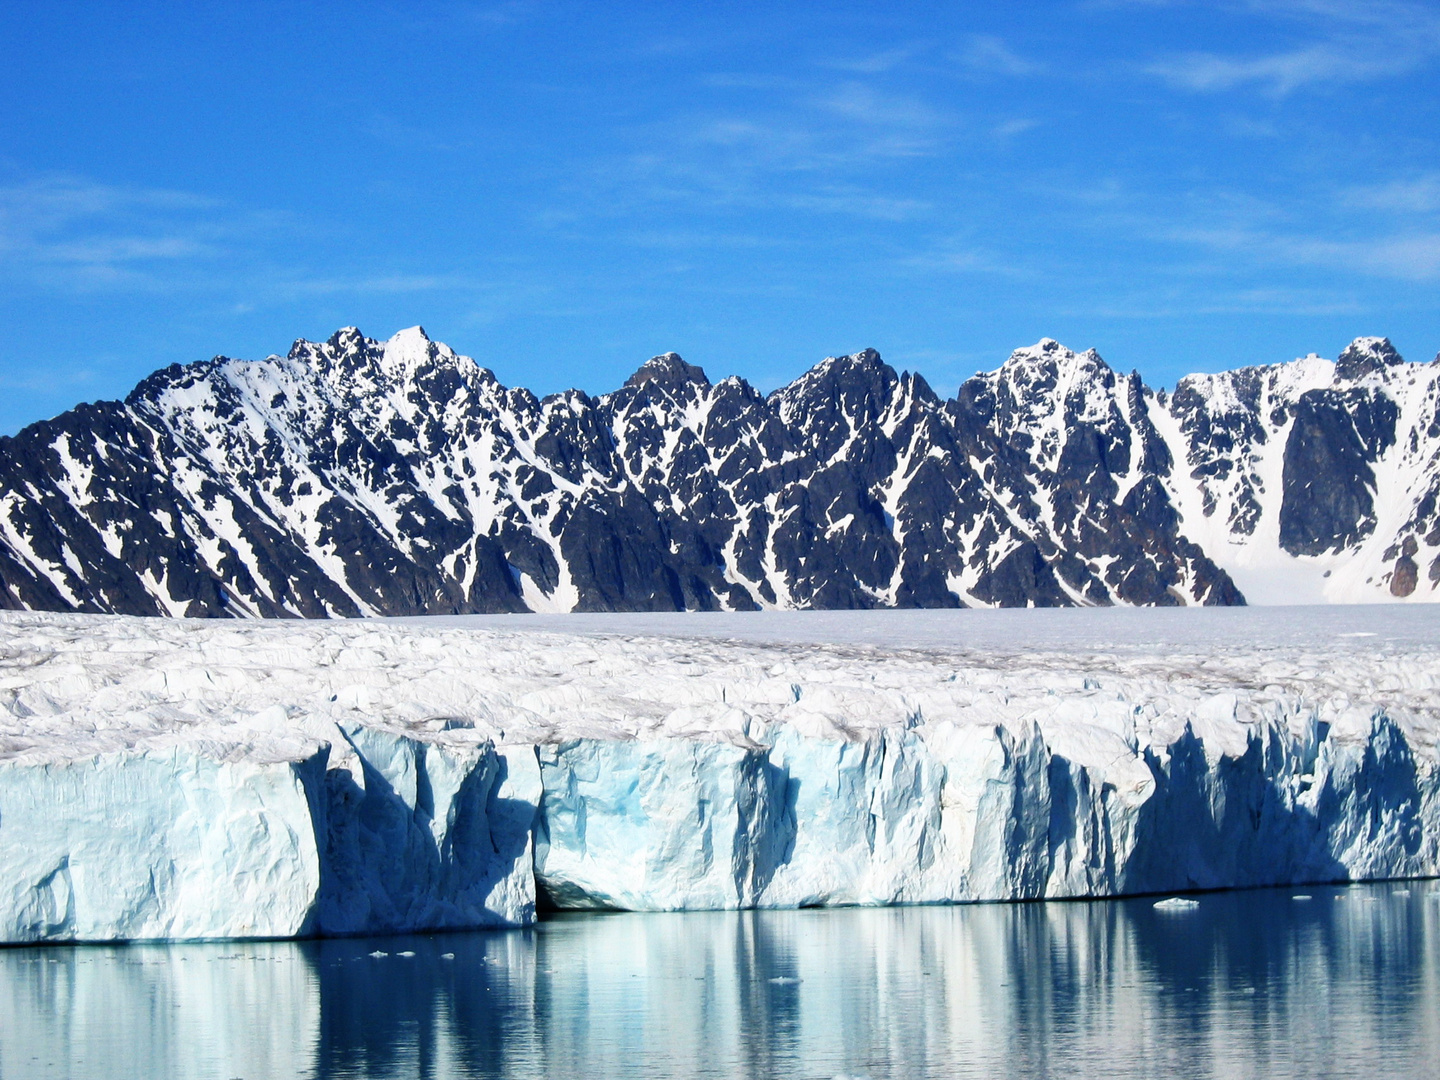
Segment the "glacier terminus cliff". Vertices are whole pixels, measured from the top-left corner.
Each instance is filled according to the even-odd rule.
[[[1424,608],[1337,608],[499,616],[318,622],[194,620],[19,612],[0,615],[0,934],[8,942],[284,937],[529,924],[540,908],[699,909],[1024,900],[1440,874],[1435,742],[1440,629]]]

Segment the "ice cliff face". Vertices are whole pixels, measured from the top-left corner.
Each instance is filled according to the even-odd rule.
[[[938,647],[895,647],[896,624],[871,621],[860,641],[812,644],[653,635],[661,624],[634,616],[581,634],[470,623],[218,623],[19,613],[0,618],[0,940],[27,941],[333,934],[528,923],[539,904],[648,910],[1017,899],[1440,874],[1435,687],[1440,678],[1440,634],[1430,622],[1362,610],[1345,620],[1222,612],[1231,622],[1198,624],[1190,612],[1072,612],[1063,649],[1040,643],[1057,613],[1001,624],[998,613],[935,613]],[[716,624],[721,638],[771,617]]]
[[[534,886],[530,863],[530,827],[539,790],[533,756],[522,756],[514,768],[490,746],[435,746],[386,732],[357,727],[333,732],[342,751],[312,745],[223,745],[211,737],[147,740],[138,747],[68,758],[32,753],[0,764],[0,862],[7,880],[0,897],[0,941],[280,937],[512,925],[529,921],[534,915]],[[268,760],[278,755],[304,756],[299,760]]]
[[[381,343],[350,329],[256,363],[222,358],[154,373],[123,401],[88,405],[0,440],[0,607],[166,615],[338,616],[476,612],[991,606],[1233,604],[1249,601],[1434,600],[1440,591],[1440,366],[1405,363],[1384,339],[1358,339],[1334,363],[1316,358],[1183,380],[1168,397],[1110,369],[1099,356],[1042,340],[942,400],[918,375],[896,373],[873,351],[829,359],[767,397],[735,377],[716,383],[672,353],[649,360],[621,389],[597,399],[576,391],[543,399],[499,384],[491,373],[413,328]]]

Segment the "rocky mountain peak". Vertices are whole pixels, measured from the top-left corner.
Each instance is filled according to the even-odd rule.
[[[1075,367],[1090,367],[1109,370],[1108,366],[1094,348],[1078,353],[1052,338],[1043,338],[1034,345],[1014,350],[1001,369],[1026,370],[1038,367],[1054,370]]]
[[[367,344],[367,340],[361,331],[355,326],[348,326],[338,330],[324,343],[337,353],[349,353],[362,348]],[[297,339],[292,349],[313,348],[315,344],[304,339]]]
[[[1074,352],[1054,339],[1043,338],[1034,345],[1014,350],[1009,358],[1010,362],[1018,363],[1042,361],[1056,361],[1066,357],[1074,357]]]
[[[672,351],[652,357],[627,379],[625,386],[638,388],[652,381],[667,389],[693,385],[708,387],[712,384],[701,367],[685,362],[680,355]]]
[[[1138,379],[1118,377],[1093,350],[1078,354],[1048,337],[960,385],[953,401],[938,403],[919,376],[900,376],[872,349],[827,359],[765,397],[734,377],[712,387],[702,370],[670,352],[647,361],[620,391],[593,399],[577,391],[545,397],[499,386],[490,374],[415,327],[379,342],[350,326],[320,343],[298,341],[289,359],[204,361],[155,373],[123,403],[80,408],[0,443],[0,606],[183,615],[341,616],[520,610],[610,610],[984,605],[1238,603],[1252,586],[1293,601],[1272,582],[1308,574],[1305,599],[1440,599],[1440,435],[1430,427],[1440,368],[1352,391],[1333,384],[1336,364],[1316,358],[1181,380],[1170,399],[1148,397]],[[1340,367],[1351,379],[1402,362],[1385,338],[1362,338],[1345,351]]]
[[[899,376],[883,359],[878,351],[869,347],[855,353],[828,357],[801,376],[792,386],[826,385],[835,381],[851,382],[858,376],[863,382],[893,385]]]
[[[1340,355],[1336,362],[1335,375],[1336,380],[1356,380],[1375,372],[1404,363],[1404,359],[1394,348],[1387,337],[1358,337]]]
[[[770,399],[779,404],[781,418],[788,424],[803,415],[814,418],[834,412],[873,417],[883,412],[889,403],[899,382],[899,375],[873,348],[851,354],[827,357],[792,383],[773,392]]]

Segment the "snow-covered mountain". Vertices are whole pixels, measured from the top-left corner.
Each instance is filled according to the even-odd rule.
[[[0,440],[0,607],[184,615],[334,616],[516,610],[640,610],[983,605],[1204,604],[1440,598],[1440,364],[1407,364],[1384,339],[1359,338],[1334,362],[1316,358],[1185,379],[1168,395],[1112,371],[1094,351],[1078,354],[1046,339],[941,399],[919,375],[897,374],[873,350],[827,360],[767,397],[736,377],[716,383],[672,353],[651,359],[617,391],[596,399],[576,390],[538,400],[413,328],[380,343],[352,328],[260,362],[217,359],[153,373],[123,401],[89,404]]]

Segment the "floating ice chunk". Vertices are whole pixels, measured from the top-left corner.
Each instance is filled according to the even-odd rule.
[[[1158,902],[1153,905],[1153,909],[1164,912],[1187,912],[1197,909],[1200,905],[1198,901],[1181,897],[1172,897]]]

